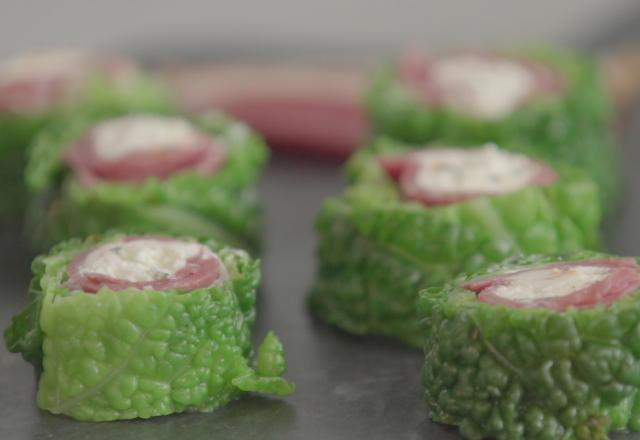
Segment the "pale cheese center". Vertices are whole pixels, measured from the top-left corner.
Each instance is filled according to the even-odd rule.
[[[444,104],[459,111],[483,118],[490,119],[499,119],[506,116],[516,109],[535,87],[535,79],[531,72],[522,64],[506,59],[496,59],[471,55],[460,55],[443,58],[434,63],[432,72],[433,80],[441,94]]]
[[[454,195],[467,193],[492,194],[501,194],[515,191],[528,186],[540,169],[538,164],[527,157],[522,155],[501,151],[493,144],[488,144],[480,148],[471,149],[453,148],[434,148],[417,154],[418,169],[415,182],[418,187],[436,196]]]
[[[501,298],[523,302],[549,298],[563,297],[590,286],[606,278],[611,271],[611,267],[587,266],[574,265],[576,266],[535,269],[514,274],[508,277],[506,285],[497,285],[492,288],[492,292]]]
[[[141,114],[136,114],[113,119],[102,122],[93,129],[93,143],[96,155],[101,159],[107,161],[115,161],[133,153],[141,153],[172,150],[187,150],[193,148],[193,144],[199,137],[199,132],[189,121],[183,118]]]
[[[15,57],[0,63],[0,81],[6,82],[26,80],[37,80],[43,78],[48,78],[61,76],[76,75],[87,62],[88,58],[87,54],[79,51],[63,50],[56,51],[29,52]]]
[[[199,243],[171,240],[140,239],[131,241],[106,244],[101,246],[89,253],[79,269],[79,274],[95,274],[132,282],[148,282],[167,278],[186,266],[188,259],[199,255],[204,259],[215,257],[214,253],[207,247]]]

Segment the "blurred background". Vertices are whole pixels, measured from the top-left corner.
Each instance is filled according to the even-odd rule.
[[[364,57],[394,52],[408,45],[487,45],[537,41],[563,44],[581,48],[601,47],[613,40],[640,36],[640,2],[636,0],[542,0],[532,1],[490,0],[472,2],[423,0],[326,0],[313,2],[293,0],[250,1],[246,0],[224,1],[190,0],[177,1],[135,0],[88,1],[84,0],[1,0],[0,5],[0,56],[26,49],[61,46],[82,46],[92,49],[125,51],[152,61],[169,58],[181,59],[215,55],[254,56],[356,56]]]

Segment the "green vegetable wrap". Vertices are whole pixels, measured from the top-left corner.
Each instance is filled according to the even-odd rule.
[[[37,101],[30,107],[22,108],[21,94],[14,103],[10,96],[12,84],[9,80],[6,85],[1,71],[0,74],[0,218],[14,218],[22,214],[28,203],[28,195],[24,183],[24,170],[27,160],[27,150],[37,133],[49,125],[77,113],[85,115],[109,115],[132,111],[168,111],[173,107],[168,92],[162,83],[150,75],[137,71],[135,67],[122,60],[117,60],[126,71],[115,73],[98,67],[81,79],[82,84],[75,85],[73,97],[66,99],[46,95],[31,97]],[[29,77],[17,85],[27,88],[25,94],[36,93],[30,90],[31,86],[40,94],[47,84],[46,74],[44,78]],[[38,81],[45,83],[38,85]]]
[[[366,99],[366,104],[376,132],[402,141],[419,144],[432,141],[471,145],[486,142],[493,142],[506,147],[523,146],[528,153],[547,160],[564,162],[584,169],[600,185],[604,208],[610,209],[614,206],[619,186],[618,153],[611,136],[611,110],[598,66],[594,60],[565,51],[546,50],[507,51],[500,54],[474,54],[484,58],[514,60],[532,70],[549,70],[541,81],[549,81],[549,76],[557,76],[558,87],[550,92],[527,97],[510,111],[489,117],[482,117],[459,108],[428,101],[403,78],[405,66],[382,68],[374,78]],[[503,84],[503,88],[496,88],[494,97],[508,89],[510,78],[500,79],[494,78],[494,83],[471,85],[481,88],[459,93],[465,98]],[[424,62],[423,82],[427,81],[432,73],[430,67],[440,59],[436,57]],[[432,94],[437,97],[443,90],[434,90]],[[456,107],[465,107],[462,102]],[[449,72],[451,76],[460,72]],[[487,74],[481,71],[478,76]]]
[[[418,306],[424,325],[426,355],[423,373],[425,394],[433,419],[439,422],[457,425],[464,436],[473,439],[606,439],[608,431],[625,428],[638,429],[637,392],[640,381],[640,347],[637,334],[640,327],[639,288],[640,273],[634,259],[626,259],[590,252],[583,252],[562,257],[534,256],[511,260],[474,274],[466,274],[445,287],[430,288],[421,292]],[[548,299],[551,292],[543,284],[537,285],[535,295],[547,295],[547,306],[488,303],[473,285],[474,281],[502,277],[503,282],[516,272],[524,273],[555,266],[551,276],[565,276],[579,264],[597,271],[609,265],[609,283],[596,283],[573,294],[574,298],[562,307],[557,305],[569,297]],[[519,295],[517,288],[506,282],[501,294]],[[616,296],[607,298],[617,288]]]
[[[27,182],[37,195],[30,212],[31,228],[41,245],[76,236],[85,236],[115,228],[125,231],[170,233],[213,238],[234,246],[255,251],[260,247],[261,211],[257,191],[257,182],[269,153],[262,140],[247,127],[217,112],[188,119],[166,115],[134,114],[105,120],[78,117],[50,127],[39,136],[33,146],[27,171]],[[172,136],[171,131],[187,130],[190,137],[196,130],[197,142],[215,142],[219,147],[207,149],[223,157],[195,157],[194,164],[186,168],[161,170],[163,176],[135,175],[149,171],[151,166],[168,166],[162,152],[149,156],[126,156],[106,171],[116,175],[113,179],[91,176],[91,182],[69,167],[69,161],[63,162],[70,145],[81,142],[84,133],[101,124],[126,126],[127,118],[160,129],[157,142],[163,142],[163,136]],[[116,147],[127,142],[126,136],[138,136],[133,128],[127,126],[116,134],[122,137]],[[128,166],[135,180],[125,180],[119,173]],[[192,155],[192,149],[176,150],[176,155]],[[167,121],[178,128],[164,128]],[[200,154],[197,146],[194,154]]]
[[[56,414],[64,414],[76,419],[98,421],[151,417],[192,410],[205,411],[216,409],[246,392],[286,395],[293,391],[293,386],[280,377],[287,370],[282,347],[275,335],[269,333],[260,346],[254,364],[250,359],[252,350],[250,336],[255,314],[255,295],[260,276],[258,262],[250,258],[245,252],[221,246],[209,241],[202,244],[188,239],[172,239],[155,236],[129,237],[112,234],[103,237],[94,236],[83,242],[73,240],[56,246],[50,254],[38,257],[33,264],[34,277],[31,286],[31,302],[5,332],[5,342],[10,351],[22,353],[26,360],[42,368],[37,395],[38,406]],[[159,277],[157,272],[143,288],[131,281],[114,279],[119,272],[130,270],[141,261],[147,266],[162,263],[164,257],[151,251],[145,256],[124,254],[124,266],[119,267],[109,259],[129,245],[144,246],[155,243],[183,246],[201,246],[210,256],[203,260],[202,251],[193,259],[186,260],[190,270]],[[190,280],[200,270],[196,264],[217,262],[218,278],[213,284],[196,284],[214,272],[209,268]],[[94,273],[83,274],[81,270],[95,271],[96,254],[101,256],[106,276]],[[170,256],[180,252],[178,248],[166,254]],[[106,245],[113,247],[100,254]]]
[[[316,222],[318,240],[316,281],[310,297],[310,308],[322,319],[347,331],[359,334],[377,334],[391,336],[419,348],[423,343],[416,308],[417,293],[420,289],[444,284],[462,272],[473,271],[515,254],[550,253],[600,248],[599,227],[601,216],[597,186],[580,172],[563,166],[555,167],[559,177],[555,183],[545,186],[528,186],[516,191],[498,195],[477,197],[440,206],[427,206],[416,201],[403,199],[399,188],[385,172],[377,158],[384,151],[397,153],[399,147],[395,143],[385,150],[385,141],[375,147],[362,150],[355,155],[347,165],[348,172],[355,182],[342,196],[329,199],[323,205]]]

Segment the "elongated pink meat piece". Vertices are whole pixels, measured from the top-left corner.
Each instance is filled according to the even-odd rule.
[[[117,242],[100,245],[81,254],[72,261],[68,268],[69,279],[63,284],[66,288],[83,291],[87,293],[94,293],[103,288],[118,291],[130,288],[155,291],[174,290],[191,291],[197,289],[210,287],[227,279],[228,275],[225,267],[220,258],[207,247],[199,243],[158,236],[131,236]]]
[[[102,181],[140,182],[152,177],[164,179],[181,170],[192,169],[204,174],[214,174],[222,164],[225,156],[224,148],[211,136],[199,130],[186,119],[171,117],[140,114],[134,114],[104,121],[89,130],[66,149],[64,159],[80,180],[87,186]]]
[[[183,109],[188,112],[200,112],[215,109],[220,109],[246,122],[263,135],[273,148],[341,158],[345,158],[360,145],[367,135],[369,127],[362,103],[368,77],[366,69],[356,68],[269,65],[265,64],[208,64],[210,65],[176,68],[166,71],[165,76],[172,86]]]
[[[590,260],[553,264],[474,280],[462,286],[478,294],[478,299],[483,302],[514,307],[528,307],[543,308],[560,311],[570,308],[582,309],[609,304],[634,291],[640,287],[640,268],[634,258],[613,258],[602,260]]]
[[[402,197],[407,200],[415,200],[427,206],[441,206],[460,202],[477,197],[504,194],[532,186],[543,186],[553,184],[558,178],[554,170],[546,164],[522,155],[499,150],[494,144],[488,144],[478,148],[432,147],[398,155],[383,155],[379,157],[379,163],[390,177],[397,182]]]

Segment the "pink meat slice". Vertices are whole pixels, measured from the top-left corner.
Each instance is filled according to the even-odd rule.
[[[131,288],[142,290],[164,291],[169,290],[191,291],[197,289],[210,287],[218,281],[224,280],[227,274],[222,262],[217,256],[206,258],[202,255],[189,258],[185,267],[179,270],[172,275],[163,279],[145,282],[135,282],[111,277],[100,274],[80,273],[80,269],[87,257],[95,249],[91,249],[79,255],[69,264],[68,269],[69,278],[64,284],[65,288],[72,290],[79,290],[89,293],[95,293],[102,288],[107,288],[114,291],[120,291]],[[152,238],[159,241],[180,241],[172,238],[158,236],[154,237],[131,236],[124,239],[125,242]]]
[[[183,109],[188,112],[200,112],[215,109],[220,109],[247,123],[264,136],[272,147],[277,149],[340,158],[345,158],[364,140],[369,130],[369,125],[361,103],[367,84],[367,69],[345,67],[283,66],[264,64],[208,64],[210,65],[175,68],[166,71],[165,76],[173,88]]]
[[[398,184],[402,197],[407,200],[414,200],[420,202],[426,206],[442,206],[462,202],[473,198],[490,195],[482,192],[461,192],[443,195],[434,193],[420,186],[415,182],[419,171],[418,152],[414,152],[401,155],[387,156],[379,156],[378,161],[387,174]],[[552,184],[557,181],[558,177],[555,171],[550,167],[542,162],[531,159],[539,169],[529,182],[529,186],[544,186]]]
[[[81,59],[67,71],[62,74],[35,78],[15,79],[4,79],[0,71],[0,113],[39,113],[76,99],[81,92],[83,85],[91,73],[101,73],[106,78],[116,83],[125,80],[133,75],[137,74],[138,69],[132,61],[124,58],[114,57],[94,57],[89,56]]]
[[[222,165],[225,159],[225,153],[222,147],[211,137],[203,134],[187,148],[164,149],[159,151],[139,152],[132,153],[116,160],[104,160],[95,153],[94,133],[90,129],[87,133],[65,150],[64,160],[83,184],[89,186],[102,181],[110,181],[140,183],[152,177],[160,179],[167,179],[176,172],[187,169],[192,169],[204,175],[214,174]]]
[[[472,51],[468,50],[448,53],[439,56],[429,55],[414,51],[406,53],[398,67],[398,73],[401,80],[415,90],[419,91],[423,98],[429,103],[436,105],[442,103],[442,94],[433,80],[431,70],[440,58],[452,57],[460,55],[472,55],[491,60],[502,60],[507,59],[518,63],[527,68],[533,76],[536,87],[532,90],[525,101],[541,95],[561,93],[565,86],[563,78],[546,65],[521,57],[508,56],[497,52],[483,51]]]
[[[54,106],[58,103],[62,102],[74,85],[66,79],[60,78],[50,78],[39,82],[25,81],[6,83],[0,82],[0,112],[9,113],[38,112]]]
[[[588,286],[561,297],[543,298],[526,301],[510,300],[495,294],[495,287],[500,286],[508,286],[513,276],[528,271],[542,269],[540,267],[499,275],[486,277],[466,283],[462,287],[476,293],[480,301],[492,304],[508,306],[518,308],[543,308],[560,311],[570,308],[585,309],[601,305],[608,305],[640,288],[640,268],[634,258],[608,258],[610,259],[591,260],[554,264],[542,267],[552,269],[568,269],[578,266],[594,266],[611,269],[606,277]]]

